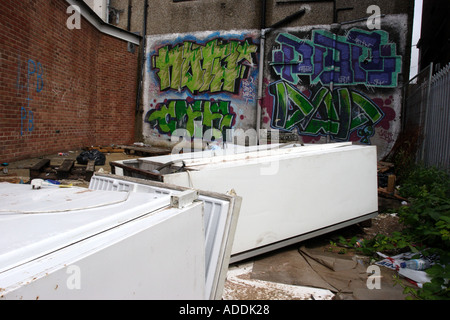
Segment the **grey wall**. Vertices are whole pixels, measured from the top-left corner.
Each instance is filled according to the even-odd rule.
[[[336,0],[336,8],[333,1],[259,0],[198,0],[177,2],[166,0],[149,0],[147,27],[148,43],[146,50],[145,82],[143,87],[142,128],[143,138],[154,141],[167,141],[170,137],[169,128],[186,128],[188,118],[174,109],[170,112],[169,107],[177,102],[180,109],[182,99],[188,102],[186,106],[192,109],[196,100],[216,102],[221,101],[230,102],[225,113],[210,112],[197,119],[219,118],[225,120],[233,116],[232,129],[256,129],[257,107],[262,108],[261,129],[279,129],[282,135],[307,143],[321,143],[335,140],[378,145],[380,159],[388,152],[395,142],[400,129],[400,118],[402,103],[402,86],[409,76],[411,36],[414,0]],[[305,116],[304,122],[295,126],[281,125],[273,118],[280,115],[275,109],[283,107],[273,94],[277,83],[287,80],[273,67],[273,63],[280,63],[275,56],[282,46],[276,37],[282,33],[300,42],[304,41],[312,43],[315,32],[326,35],[335,19],[343,25],[336,35],[338,41],[351,49],[357,47],[361,56],[352,53],[353,68],[366,57],[371,58],[370,46],[352,43],[346,37],[353,28],[375,37],[380,36],[382,40],[380,48],[386,56],[377,61],[394,61],[394,67],[385,67],[380,63],[380,72],[394,77],[394,81],[388,84],[370,80],[346,83],[337,81],[332,87],[307,74],[302,74],[300,81],[288,81],[295,96],[300,92],[312,107],[311,98],[322,89],[329,89],[328,101],[317,110],[332,106],[339,112],[338,99],[349,93],[352,98],[347,100],[347,116],[354,120],[345,133],[341,130],[336,134],[336,129],[312,131],[308,121],[314,118],[319,123],[326,114],[319,114],[312,109]],[[253,60],[241,64],[251,66],[251,71],[236,78],[237,87],[233,93],[228,90],[197,92],[186,87],[182,79],[173,88],[162,88],[163,74],[155,63],[162,53],[163,48],[179,50],[189,42],[196,43],[176,59],[185,59],[183,55],[188,53],[191,60],[194,47],[202,52],[210,40],[215,39],[223,46],[236,39],[242,46],[247,38],[259,48],[253,55]],[[132,4],[131,31],[143,33],[144,0],[111,0],[111,4],[122,11],[119,26],[125,28],[127,24],[128,3]],[[268,35],[264,46],[265,56],[260,69],[260,32],[262,23],[269,27],[304,8],[305,14],[276,28]],[[377,5],[382,15],[380,31],[368,29],[367,18],[372,14],[366,10],[372,5]],[[363,108],[358,103],[357,96],[361,96],[359,103],[366,103],[379,115],[366,121]],[[178,60],[178,67],[182,78],[186,71],[192,75],[195,68],[180,68],[184,60]],[[258,101],[258,78],[261,73],[263,78],[262,98]],[[292,112],[292,98],[285,96],[286,107]],[[332,125],[343,125],[335,114]],[[331,67],[327,61],[325,53],[322,67]],[[225,128],[217,120],[213,126],[218,129]],[[204,62],[201,57],[197,56],[197,68]],[[356,126],[360,118],[365,120],[366,125]],[[281,63],[291,63],[290,58],[283,57]],[[229,72],[227,65],[222,65],[222,72]],[[266,4],[264,20],[262,16],[264,3]],[[340,51],[334,59],[338,63]],[[352,10],[340,10],[352,7]]]

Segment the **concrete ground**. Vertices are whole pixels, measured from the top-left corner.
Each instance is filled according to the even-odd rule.
[[[392,300],[401,300],[405,298],[401,285],[394,285],[395,272],[391,270],[381,267],[382,288],[370,290],[367,286],[367,280],[370,274],[366,272],[368,265],[365,257],[358,256],[357,252],[351,248],[344,250],[335,245],[339,236],[351,238],[355,236],[368,239],[379,233],[387,234],[400,229],[397,216],[388,214],[380,214],[368,227],[352,226],[304,242],[244,261],[239,262],[229,266],[223,294],[223,300],[329,300],[333,299]],[[7,167],[7,173],[0,172],[0,182],[23,183],[29,182],[29,168],[42,159],[50,159],[52,165],[58,165],[65,159],[75,159],[83,150],[75,150],[61,154],[53,154],[42,157],[23,160],[11,163]],[[306,246],[318,254],[346,266],[350,266],[331,273],[320,264],[314,266],[302,250]],[[122,152],[106,153],[106,161],[105,165],[95,167],[95,172],[99,171],[107,173],[111,170],[109,162],[113,161],[137,158],[142,157],[137,155],[129,155]],[[398,201],[380,198],[380,213],[386,212],[387,208],[394,208],[400,205]],[[88,188],[89,183],[81,179],[62,182]],[[402,286],[410,286],[408,282],[402,280]]]
[[[223,295],[223,300],[264,300],[268,299],[281,300],[403,300],[407,297],[403,292],[404,287],[415,287],[405,279],[398,279],[396,271],[383,267],[378,267],[376,274],[371,274],[372,270],[367,268],[372,264],[371,258],[360,254],[353,248],[345,248],[339,245],[339,236],[349,239],[355,236],[359,239],[369,239],[379,233],[387,234],[400,229],[397,216],[389,214],[381,214],[376,218],[372,220],[372,224],[367,227],[355,225],[327,234],[241,262],[230,265]],[[379,287],[370,288],[375,281],[379,281]]]

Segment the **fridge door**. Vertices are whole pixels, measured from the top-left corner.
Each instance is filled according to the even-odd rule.
[[[228,268],[233,240],[240,210],[241,198],[237,196],[204,191],[200,190],[196,190],[198,193],[198,199],[203,202],[204,213],[205,259],[205,266],[206,270],[205,277],[205,299],[221,299],[225,280]],[[128,177],[97,173],[92,178],[90,184],[90,189],[99,190],[125,190],[131,192],[154,194],[162,194],[177,195],[189,189],[183,187],[146,180]]]

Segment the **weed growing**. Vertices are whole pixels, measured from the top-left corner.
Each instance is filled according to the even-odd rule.
[[[438,256],[440,260],[426,271],[432,278],[431,282],[425,283],[422,288],[404,288],[409,298],[429,300],[450,300],[450,288],[448,279],[450,279],[450,177],[448,173],[437,168],[418,165],[411,169],[406,176],[402,177],[402,181],[399,191],[400,195],[408,199],[410,204],[399,208],[397,212],[404,229],[400,232],[395,232],[388,236],[379,234],[356,247],[356,238],[347,240],[341,236],[340,241],[342,245],[354,247],[363,254],[375,257],[376,251],[388,254],[397,254],[403,252],[410,251],[427,256]]]

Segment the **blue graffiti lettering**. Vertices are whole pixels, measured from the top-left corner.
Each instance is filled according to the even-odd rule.
[[[277,75],[283,80],[295,84],[299,83],[301,76],[309,77],[310,84],[316,84],[329,85],[333,83],[337,85],[354,85],[361,84],[379,87],[396,87],[398,82],[398,75],[401,71],[401,56],[396,55],[396,45],[389,42],[389,34],[383,30],[367,31],[352,28],[345,37],[337,35],[325,30],[312,30],[312,40],[302,39],[290,34],[282,33],[277,36],[276,41],[280,47],[272,51],[272,66]]]

